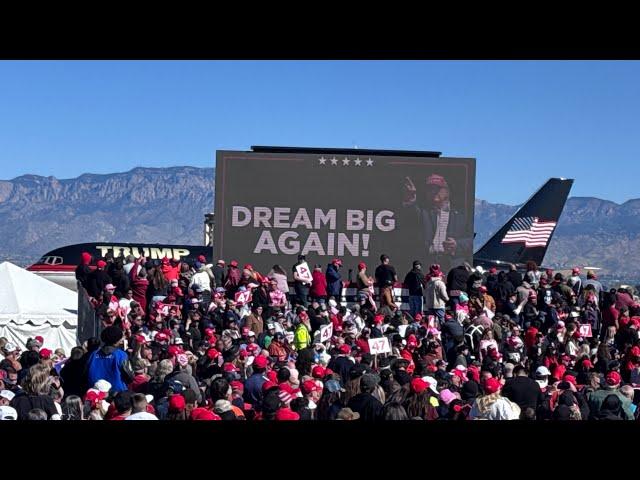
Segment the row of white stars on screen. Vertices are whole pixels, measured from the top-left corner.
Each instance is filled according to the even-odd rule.
[[[327,165],[328,160],[332,166],[337,166],[341,160],[343,166],[348,166],[352,161],[355,166],[362,166],[363,161],[367,166],[373,166],[374,162],[370,157],[365,161],[358,158],[351,160],[346,157],[344,159],[340,160],[335,157],[328,159],[320,156],[319,161],[319,165]]]

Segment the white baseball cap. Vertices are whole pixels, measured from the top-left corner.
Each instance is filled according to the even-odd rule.
[[[12,401],[15,396],[15,395],[12,391],[8,390],[4,390],[0,391],[0,397],[7,399],[8,401]]]
[[[539,366],[536,370],[536,375],[544,376],[548,376],[551,375],[551,374],[548,368],[544,366]]]
[[[9,342],[5,344],[6,345],[2,348],[6,351],[11,353],[16,351],[18,348],[14,343],[10,342]]]
[[[17,420],[17,416],[18,418],[17,412],[13,407],[9,406],[0,406],[0,420]]]
[[[100,392],[108,393],[111,389],[112,385],[107,381],[103,379],[100,379],[102,380],[98,380],[94,385],[94,388],[98,390]]]

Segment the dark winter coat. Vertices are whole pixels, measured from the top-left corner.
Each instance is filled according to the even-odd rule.
[[[327,296],[334,296],[338,301],[341,297],[342,285],[342,278],[338,268],[331,262],[327,267],[326,271],[327,287]]]

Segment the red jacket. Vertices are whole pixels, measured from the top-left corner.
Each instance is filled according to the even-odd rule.
[[[180,272],[180,262],[175,267],[170,264],[162,264],[161,270],[166,280],[169,282],[173,280],[178,280]]]
[[[370,353],[369,345],[367,339],[361,338],[360,338],[355,341],[355,345],[360,348],[362,352]]]
[[[310,297],[318,297],[327,296],[327,283],[326,278],[323,272],[314,270],[312,274],[312,284],[310,290]]]
[[[129,274],[131,286],[131,289],[133,293],[133,299],[141,305],[142,310],[146,312],[147,308],[146,295],[147,289],[149,285],[149,281],[145,278],[138,277],[137,267],[141,263],[138,260],[131,269]]]

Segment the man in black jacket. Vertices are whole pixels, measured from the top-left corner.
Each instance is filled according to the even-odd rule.
[[[507,277],[509,281],[510,281],[514,288],[518,288],[522,283],[523,279],[522,273],[518,272],[516,266],[513,264],[510,265],[510,270],[507,274]]]
[[[472,270],[470,265],[466,262],[464,264],[454,268],[449,271],[446,282],[447,290],[450,300],[451,307],[455,310],[455,306],[459,303],[459,297],[461,292],[467,292],[467,281]]]
[[[514,402],[524,411],[529,407],[537,411],[539,405],[544,401],[544,397],[542,393],[539,385],[536,381],[529,377],[525,366],[518,365],[513,370],[514,377],[508,380],[502,390],[502,395]]]
[[[225,260],[219,259],[215,267],[213,267],[213,274],[216,286],[220,287],[224,286],[226,280],[225,275]]]
[[[413,263],[413,268],[405,275],[404,283],[408,290],[410,311],[411,316],[414,317],[418,313],[423,313],[423,300],[425,284],[425,278],[422,269],[421,263],[416,259]]]
[[[107,263],[101,259],[97,263],[97,269],[90,273],[88,278],[87,289],[90,296],[97,298],[103,294],[104,289],[106,285],[112,283],[112,280],[105,270]]]
[[[355,412],[359,413],[362,420],[367,421],[381,420],[382,416],[383,405],[379,400],[372,395],[379,381],[377,376],[372,374],[366,374],[361,377],[360,383],[361,393],[357,394],[349,401],[348,406],[350,408]]]

